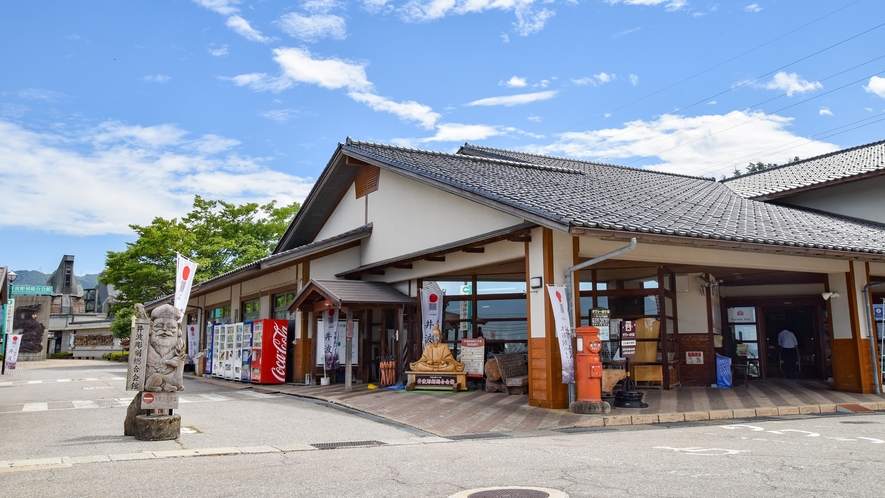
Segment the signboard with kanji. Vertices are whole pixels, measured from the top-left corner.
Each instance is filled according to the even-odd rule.
[[[126,386],[126,391],[142,391],[144,386],[144,373],[146,368],[147,352],[150,330],[150,320],[146,318],[136,318],[133,323],[130,338],[129,368],[127,373]]]
[[[636,353],[636,332],[635,323],[632,321],[626,320],[621,323],[621,356],[625,358],[632,358]]]

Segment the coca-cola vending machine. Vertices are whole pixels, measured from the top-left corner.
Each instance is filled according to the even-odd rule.
[[[253,321],[252,330],[251,383],[263,384],[280,384],[286,382],[287,358],[288,320],[261,319]]]

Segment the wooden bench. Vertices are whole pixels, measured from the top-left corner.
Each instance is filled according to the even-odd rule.
[[[487,379],[486,386],[486,391],[491,392],[501,391],[510,394],[527,394],[528,390],[528,370],[526,356],[524,353],[507,353],[494,355],[495,361],[500,372],[500,379]]]

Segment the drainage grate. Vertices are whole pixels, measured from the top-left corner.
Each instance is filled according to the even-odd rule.
[[[840,421],[840,423],[847,424],[876,424],[879,422],[867,421]]]
[[[311,444],[314,448],[322,450],[329,449],[333,449],[353,447],[372,447],[385,445],[385,443],[377,441],[359,441],[355,442],[347,442],[325,443],[321,443]]]
[[[444,436],[446,439],[455,440],[487,439],[494,438],[504,438],[511,437],[506,434],[500,433],[486,433],[482,434],[469,434],[450,436]]]
[[[554,429],[553,431],[563,433],[587,433],[596,432],[611,431],[611,428],[603,427],[575,427],[573,428]]]
[[[479,491],[466,496],[469,498],[546,498],[551,497],[549,493],[540,490],[532,489],[508,488],[503,489],[487,490]]]

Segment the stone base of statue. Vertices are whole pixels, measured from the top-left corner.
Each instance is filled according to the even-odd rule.
[[[180,434],[180,416],[176,414],[171,415],[138,415],[135,419],[135,438],[139,440],[148,441],[172,440],[178,438]]]
[[[596,401],[574,401],[569,406],[569,410],[571,413],[582,414],[607,414],[611,412],[611,407],[609,403],[604,401],[594,402]]]
[[[458,392],[462,390],[467,390],[466,372],[436,372],[406,371],[407,379],[406,390],[411,391],[416,389],[429,390],[450,390],[453,392]]]
[[[172,409],[153,410],[149,409],[141,409],[144,395],[157,396],[153,393],[139,392],[129,405],[124,423],[124,435],[133,436],[137,439],[148,441],[171,440],[178,438],[180,434],[180,415],[172,415]]]

